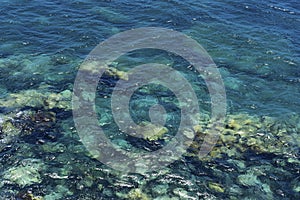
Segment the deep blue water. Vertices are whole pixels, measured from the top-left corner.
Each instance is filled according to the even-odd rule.
[[[245,1],[232,0],[214,1],[201,0],[135,1],[122,0],[84,1],[41,1],[1,0],[0,15],[0,100],[1,137],[0,170],[1,175],[0,194],[6,199],[26,199],[21,196],[30,190],[36,196],[43,196],[48,199],[122,199],[132,188],[140,188],[151,199],[239,199],[299,199],[300,186],[299,179],[300,89],[300,7],[298,0],[278,1],[273,0],[261,1],[257,0]],[[172,29],[184,33],[200,43],[212,58],[218,67],[225,85],[228,116],[233,115],[246,114],[260,120],[251,122],[264,125],[266,134],[273,134],[265,150],[259,151],[251,149],[239,152],[238,156],[226,154],[210,161],[203,161],[187,156],[169,166],[166,174],[152,174],[148,176],[136,174],[120,177],[117,172],[106,167],[86,153],[80,142],[73,124],[71,111],[55,107],[46,109],[40,106],[30,105],[12,99],[11,94],[23,95],[28,91],[36,90],[41,93],[57,93],[67,90],[72,91],[77,70],[88,54],[101,42],[117,33],[139,27],[160,27]],[[40,181],[25,185],[19,184],[4,177],[10,169],[14,169],[23,159],[37,159],[46,165],[41,170]],[[181,69],[187,78],[192,82],[201,104],[200,108],[208,112],[210,104],[204,84],[186,70],[186,62],[178,58],[171,58],[176,69]],[[168,63],[167,55],[158,51],[153,53],[133,53],[119,62],[120,66],[129,66],[150,61],[154,54],[156,60]],[[104,86],[99,86],[98,104],[110,105],[102,96],[109,95],[116,80],[109,78],[103,80]],[[282,148],[275,145],[278,141],[272,137],[286,140],[281,142],[288,147],[289,151],[279,153],[269,152],[271,143],[276,148]],[[5,140],[8,120],[14,125],[21,127],[21,132]],[[113,125],[106,128],[106,134],[111,134],[126,148],[123,136],[118,133],[118,128]],[[133,140],[137,147],[154,150],[164,143],[154,144],[139,140]],[[254,174],[255,179],[251,185],[235,178],[244,174]],[[40,153],[48,143],[54,146],[61,145],[63,150],[56,150]],[[144,117],[150,119],[146,111],[136,110],[136,120]],[[147,92],[140,91],[133,97],[138,102],[146,96]],[[220,184],[224,191],[218,191],[209,185],[210,182]],[[163,91],[162,99],[174,98],[169,91]],[[26,112],[45,113],[34,117],[26,117]],[[173,111],[178,114],[178,110],[166,103],[166,111]],[[69,178],[51,178],[50,173],[55,173]],[[265,117],[275,119],[268,127]],[[55,112],[55,122],[46,125],[49,121]],[[136,107],[148,110],[149,106]],[[178,118],[168,123],[178,123]],[[262,133],[260,128],[256,134]],[[11,106],[13,101],[18,102]]]

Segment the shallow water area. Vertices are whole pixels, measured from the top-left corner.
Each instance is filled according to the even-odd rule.
[[[42,0],[36,1],[2,0],[0,10],[1,31],[0,42],[0,195],[2,199],[30,200],[79,199],[173,199],[300,199],[300,161],[299,157],[300,133],[300,8],[297,0],[279,1],[270,0],[263,2],[255,0],[244,2],[234,0],[216,1],[177,0],[165,1],[92,1],[71,0],[67,2]],[[181,104],[174,92],[166,87],[155,83],[140,86],[132,95],[129,104],[131,119],[142,127],[143,137],[135,137],[138,129],[130,129],[132,135],[121,129],[114,120],[110,99],[119,80],[126,82],[133,67],[148,63],[158,63],[171,67],[190,83],[198,101],[200,113],[191,118],[186,118],[197,125],[185,128],[181,137],[194,140],[185,144],[187,148],[180,158],[166,167],[154,172],[124,173],[113,169],[98,160],[107,152],[88,151],[81,141],[97,141],[97,137],[87,134],[86,138],[80,137],[74,123],[72,109],[79,109],[72,105],[74,82],[78,71],[88,54],[101,42],[118,33],[139,27],[163,27],[184,33],[201,44],[217,65],[225,87],[227,111],[223,128],[219,129],[220,137],[207,157],[199,158],[198,153],[211,125],[211,97],[204,79],[186,59],[172,53],[156,49],[143,49],[129,52],[111,63],[99,81],[95,95],[87,92],[81,97],[86,101],[92,101],[94,96],[97,120],[105,135],[117,149],[138,154],[156,151],[171,143],[179,128],[182,117],[181,108],[188,105]],[[93,78],[94,71],[86,71],[87,75]]]

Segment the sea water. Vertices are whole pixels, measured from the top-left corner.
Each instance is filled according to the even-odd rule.
[[[298,0],[278,1],[239,1],[235,0],[215,1],[200,0],[138,1],[119,0],[113,1],[74,0],[65,2],[43,0],[39,1],[1,0],[0,15],[0,126],[0,194],[2,199],[268,199],[298,199],[300,190],[299,158],[300,108],[300,6]],[[211,119],[211,97],[205,81],[185,59],[160,49],[142,49],[129,52],[116,60],[109,66],[118,70],[101,78],[97,86],[95,102],[99,125],[113,144],[126,151],[138,153],[153,152],[164,147],[177,133],[182,115],[176,94],[169,89],[158,84],[142,85],[132,95],[129,105],[131,118],[138,124],[150,123],[154,117],[164,121],[167,131],[153,137],[148,135],[144,138],[133,137],[120,130],[114,118],[111,106],[111,98],[115,85],[135,66],[147,63],[160,63],[177,70],[191,85],[196,95],[201,113],[197,120],[198,127],[188,127],[196,136],[193,143],[181,157],[166,167],[154,172],[124,174],[100,162],[101,153],[89,152],[83,144],[74,124],[72,113],[73,88],[77,72],[87,56],[99,43],[118,33],[142,27],[159,27],[181,32],[199,43],[213,59],[222,78],[226,93],[226,118],[219,139],[213,150],[204,159],[197,156]],[[165,118],[149,113],[154,104],[160,104],[165,110]],[[86,94],[85,99],[94,97]]]

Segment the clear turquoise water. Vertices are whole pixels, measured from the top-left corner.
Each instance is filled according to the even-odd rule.
[[[123,177],[90,157],[81,144],[75,130],[70,110],[41,108],[37,106],[16,106],[0,105],[1,121],[11,116],[13,125],[21,127],[22,133],[5,141],[6,136],[2,130],[0,160],[1,184],[0,195],[5,199],[16,199],[29,190],[48,199],[123,199],[119,193],[126,194],[133,188],[140,188],[151,199],[179,197],[176,189],[181,188],[189,195],[180,199],[299,199],[299,153],[300,71],[300,5],[297,0],[279,1],[262,1],[254,0],[242,2],[236,0],[216,1],[177,0],[165,1],[44,1],[2,1],[0,9],[0,98],[9,103],[11,94],[21,94],[28,90],[55,93],[73,89],[73,85],[78,68],[90,51],[100,42],[117,33],[134,28],[151,26],[168,28],[183,32],[197,41],[206,49],[219,68],[226,88],[228,115],[246,113],[257,118],[274,117],[278,122],[278,126],[291,136],[287,142],[293,150],[284,154],[247,152],[240,156],[225,156],[208,162],[186,156],[168,167],[167,173],[161,175],[153,173],[147,176],[133,174]],[[187,64],[179,58],[171,58],[160,52],[142,52],[129,54],[127,58],[120,59],[120,68],[148,62],[152,57],[163,63],[173,62],[176,69],[181,69],[187,78],[193,83],[203,109],[209,111],[209,105],[204,83],[198,80],[184,68]],[[45,164],[40,174],[40,182],[23,186],[5,179],[5,172],[19,165],[25,159],[37,159]],[[110,93],[115,80],[107,78],[100,87],[98,100],[106,105],[110,103],[101,97]],[[258,180],[250,185],[241,183],[236,176],[253,173]],[[116,126],[107,126],[106,133],[111,134],[126,148],[123,136],[118,135]],[[147,106],[141,106],[139,112],[133,113],[137,119],[143,117],[147,118]],[[209,182],[221,184],[225,191],[219,192],[209,187]],[[158,146],[137,140],[135,145],[154,149]],[[141,91],[136,93],[134,104],[142,101],[146,94]],[[41,113],[42,117],[37,114],[30,118],[26,117],[26,112]],[[51,118],[49,112],[55,113],[55,121],[51,123],[47,119]],[[54,178],[49,175],[54,173],[68,178]],[[177,124],[177,117],[168,123]],[[48,144],[53,150],[44,151]],[[172,94],[165,92],[162,96],[168,95],[171,99]],[[235,163],[243,163],[244,167],[239,167]],[[167,110],[173,108],[166,103]],[[43,145],[36,142],[43,139]],[[19,112],[25,113],[18,117]],[[287,161],[294,158],[294,162]]]

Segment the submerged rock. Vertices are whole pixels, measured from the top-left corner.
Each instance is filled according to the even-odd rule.
[[[267,117],[252,116],[245,114],[240,114],[236,115],[228,115],[226,121],[224,128],[220,128],[220,135],[218,142],[214,146],[208,157],[202,159],[208,159],[221,158],[222,156],[237,157],[241,157],[242,154],[250,150],[257,154],[261,154],[265,153],[279,155],[287,155],[289,158],[297,156],[297,146],[299,145],[297,139],[293,139],[293,137],[297,138],[297,132],[300,131],[296,124],[286,124],[289,122],[283,122],[278,119]],[[204,136],[209,134],[209,123],[201,129],[196,126],[194,129],[196,133],[196,138],[194,142],[191,146],[194,152],[200,149]]]
[[[40,174],[40,172],[44,167],[43,163],[40,160],[36,159],[25,159],[20,162],[18,166],[13,167],[9,169],[3,173],[3,178],[22,187],[23,187],[37,183],[41,183],[42,181]]]
[[[44,196],[44,200],[55,200],[64,199],[67,197],[65,196],[71,195],[74,193],[70,191],[66,186],[62,185],[57,185],[54,190],[54,191],[49,194]]]
[[[107,76],[114,77],[123,80],[128,80],[129,76],[129,75],[127,72],[119,70],[118,69],[114,67],[104,66],[103,63],[99,63],[98,61],[94,60],[86,60],[81,66],[81,73],[85,75],[84,77],[86,78],[90,76],[92,76],[99,73],[99,71],[103,71],[103,74]]]
[[[156,140],[163,139],[164,135],[165,134],[169,131],[168,130],[167,128],[163,126],[157,125],[147,122],[144,122],[140,124],[140,128],[136,130],[137,134],[142,134],[143,138],[150,141],[154,141]]]
[[[150,198],[144,193],[143,193],[141,189],[137,188],[136,189],[132,189],[129,193],[128,192],[127,199],[132,200],[150,200]]]
[[[238,183],[239,183],[244,186],[258,186],[262,184],[260,180],[257,177],[257,176],[252,173],[248,173],[248,174],[239,175],[237,178]]]
[[[183,188],[175,188],[173,191],[174,195],[178,196],[180,199],[195,200],[198,198],[189,195],[188,192],[189,191],[187,191]]]
[[[51,109],[56,108],[67,110],[71,110],[72,108],[71,100],[72,96],[72,92],[70,90],[66,90],[59,93],[44,92],[37,90],[25,90],[27,91],[22,91],[18,93],[12,93],[5,98],[0,100],[0,104],[5,107],[12,108],[18,108],[20,109],[25,107],[38,108],[42,108],[47,110]]]
[[[1,124],[1,133],[5,135],[11,136],[15,136],[20,134],[21,133],[21,129],[13,125],[11,121],[9,120],[10,121],[6,121]]]
[[[167,193],[169,186],[167,184],[161,185],[163,184],[160,184],[156,185],[152,188],[153,192],[156,196],[161,196],[167,194]]]
[[[209,182],[208,185],[209,188],[215,192],[222,193],[225,191],[223,187],[219,184],[217,183]]]
[[[43,200],[43,197],[39,196],[35,196],[35,195],[28,191],[28,192],[23,193],[21,192],[17,195],[19,199],[24,200]]]

